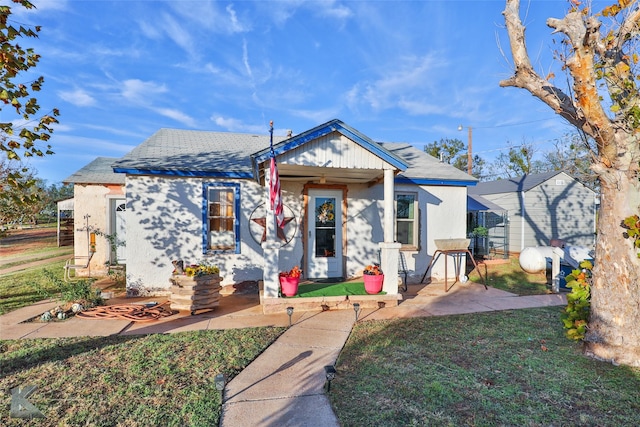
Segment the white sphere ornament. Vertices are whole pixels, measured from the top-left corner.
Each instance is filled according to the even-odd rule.
[[[51,313],[47,311],[41,315],[41,320],[47,322],[51,320]]]
[[[83,311],[84,309],[84,307],[79,303],[74,303],[71,307],[71,309],[73,313],[77,313]]]
[[[57,314],[57,318],[61,320],[63,320],[67,318],[67,317],[66,313],[62,311]]]

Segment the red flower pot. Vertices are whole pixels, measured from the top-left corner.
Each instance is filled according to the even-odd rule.
[[[365,291],[369,294],[376,294],[381,292],[383,285],[384,275],[367,275],[363,275]]]
[[[288,297],[291,297],[296,295],[298,291],[299,277],[284,277],[280,277],[281,290],[282,294]]]

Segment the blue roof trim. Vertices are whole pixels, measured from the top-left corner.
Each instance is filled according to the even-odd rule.
[[[397,184],[404,184],[427,185],[457,186],[474,186],[478,183],[476,181],[472,181],[449,180],[431,179],[425,178],[418,178],[396,177],[394,181]]]
[[[355,129],[348,126],[339,120],[335,119],[274,145],[273,150],[276,156],[295,148],[308,142],[336,131],[342,134],[391,165],[402,171],[406,170],[408,166],[403,160],[392,154],[377,143]],[[251,155],[255,178],[258,179],[259,175],[259,164],[267,160],[271,157],[271,148],[266,148]]]
[[[224,172],[198,171],[171,170],[126,168],[122,168],[114,167],[113,169],[115,173],[123,173],[131,175],[157,175],[168,176],[191,177],[202,177],[225,178],[238,178],[251,179],[253,178],[253,174],[246,172],[232,172],[234,171]]]

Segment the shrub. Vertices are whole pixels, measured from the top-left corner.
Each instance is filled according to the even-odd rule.
[[[563,311],[561,318],[564,326],[567,330],[566,334],[568,338],[575,340],[580,340],[584,338],[588,325],[590,310],[590,291],[591,273],[593,266],[591,262],[586,260],[580,263],[581,269],[572,270],[572,273],[566,276],[567,287],[571,288],[571,292],[567,296],[567,306]]]
[[[66,282],[61,279],[48,269],[43,271],[45,276],[51,283],[56,290],[59,296],[55,295],[40,285],[36,285],[36,290],[42,297],[50,299],[58,299],[65,303],[76,302],[83,302],[88,306],[97,305],[103,302],[99,292],[92,287],[93,279],[83,279]]]

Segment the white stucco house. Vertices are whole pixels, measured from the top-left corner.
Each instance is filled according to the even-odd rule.
[[[278,273],[299,265],[305,279],[349,278],[359,276],[366,265],[381,261],[385,274],[384,291],[397,295],[397,268],[399,250],[403,253],[410,273],[408,281],[421,279],[436,249],[434,239],[463,238],[466,234],[467,187],[475,185],[476,179],[406,143],[378,143],[339,120],[333,120],[296,135],[273,138],[273,149],[278,165],[286,225],[278,231],[268,207],[270,134],[260,135],[172,129],[161,129],[124,156],[111,162],[111,172],[124,180],[125,207],[123,211],[126,241],[122,259],[127,263],[127,288],[154,294],[167,292],[173,267],[172,260],[181,259],[189,263],[207,261],[220,267],[223,285],[264,280],[264,298],[278,298]],[[111,212],[111,202],[95,202],[96,197],[116,197],[105,189],[87,194],[77,191],[75,195],[76,217],[81,218],[92,206]],[[432,270],[432,278],[444,278],[444,262],[438,262]]]
[[[76,276],[101,275],[106,275],[109,263],[114,264],[126,264],[125,245],[117,245],[114,249],[104,235],[116,235],[123,243],[126,239],[125,215],[126,203],[124,189],[126,176],[113,172],[112,164],[118,159],[109,157],[99,157],[94,160],[64,180],[64,184],[74,184],[73,208],[74,212],[74,264],[80,266],[86,265],[88,268],[77,268],[75,272]],[[95,233],[95,251],[89,260],[90,242],[90,233]]]

